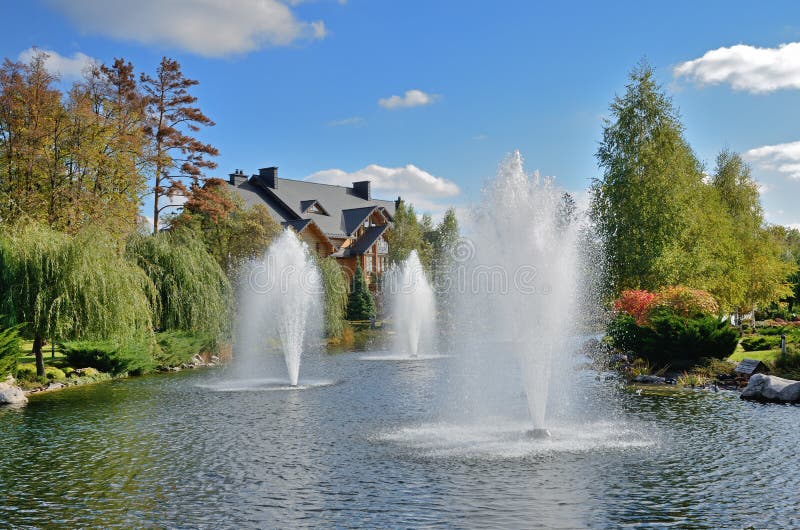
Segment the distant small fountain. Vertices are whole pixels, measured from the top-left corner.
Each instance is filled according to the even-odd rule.
[[[308,341],[320,338],[321,332],[322,285],[319,271],[307,247],[292,230],[287,229],[271,244],[263,259],[254,261],[243,276],[240,292],[239,324],[234,363],[239,376],[247,379],[264,372],[270,366],[268,351],[278,349],[283,355],[290,385],[297,388],[302,355]]]
[[[396,334],[394,344],[394,354],[418,357],[421,343],[425,346],[425,353],[429,355],[435,328],[436,313],[434,292],[428,281],[416,250],[412,250],[409,256],[399,267],[395,266],[389,271],[387,280],[390,297],[392,301],[392,308]]]

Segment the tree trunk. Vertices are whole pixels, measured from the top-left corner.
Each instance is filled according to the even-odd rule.
[[[36,367],[37,376],[43,377],[45,374],[44,362],[43,353],[43,345],[44,341],[43,337],[38,335],[34,337],[33,346],[33,353],[35,357]]]
[[[158,191],[159,181],[158,177],[156,180],[154,198],[153,228],[153,234],[157,234],[159,230],[158,231],[159,217],[159,193]]]

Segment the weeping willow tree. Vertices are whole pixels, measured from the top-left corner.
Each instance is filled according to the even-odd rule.
[[[33,353],[36,359],[37,375],[44,375],[43,347],[45,340],[108,339],[123,340],[152,335],[151,303],[154,292],[152,284],[142,270],[125,259],[116,241],[103,231],[87,230],[71,237],[36,224],[16,227],[0,237],[0,310],[9,325],[19,325],[23,336],[33,340]]]
[[[190,230],[179,230],[172,232],[162,232],[156,235],[134,236],[129,240],[126,251],[129,259],[140,267],[154,284],[156,292],[154,316],[156,326],[161,330],[177,330],[208,333],[216,336],[229,331],[232,289],[226,275],[199,239]]]
[[[348,298],[348,279],[341,267],[333,257],[319,258],[317,262],[321,275],[324,291],[324,310],[325,332],[328,337],[339,337],[343,334]]]

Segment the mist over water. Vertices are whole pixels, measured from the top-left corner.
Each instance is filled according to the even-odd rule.
[[[322,287],[320,273],[307,247],[293,231],[287,229],[272,243],[263,258],[250,263],[243,277],[239,292],[238,330],[234,354],[234,374],[240,379],[252,379],[266,376],[287,382],[294,387],[298,385],[302,356],[305,350],[316,349],[321,341],[322,323]],[[276,357],[284,360],[285,368],[275,361]]]

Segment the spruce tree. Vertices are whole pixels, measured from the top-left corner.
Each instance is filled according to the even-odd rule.
[[[351,291],[348,297],[347,314],[348,320],[367,320],[375,317],[376,313],[375,303],[369,290],[366,284],[360,264],[357,263],[353,279],[353,283]]]

